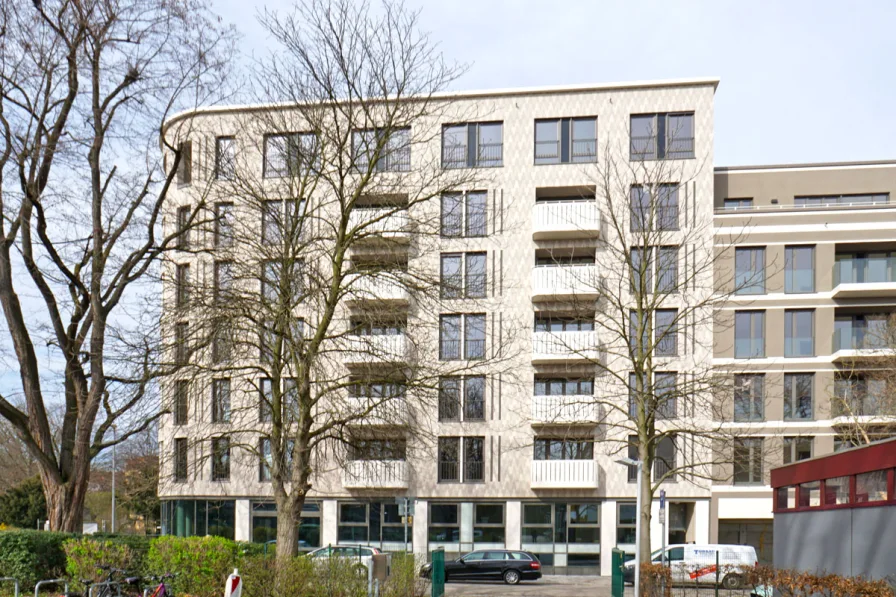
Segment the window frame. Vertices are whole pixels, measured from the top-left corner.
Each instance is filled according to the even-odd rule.
[[[735,286],[734,291],[735,295],[742,296],[762,295],[767,293],[766,284],[767,279],[766,272],[766,246],[758,247],[752,246],[750,247],[735,247],[735,278],[734,282]],[[755,269],[749,270],[749,281],[744,281],[742,285],[738,280],[743,275],[744,271],[738,269],[739,262],[738,255],[749,254],[751,266]],[[761,266],[757,272],[755,268],[758,261],[761,261]],[[761,279],[757,282],[757,275]]]
[[[782,416],[784,421],[808,421],[815,420],[815,406],[816,401],[815,394],[815,385],[816,381],[815,374],[811,372],[786,372],[783,378],[783,414]],[[808,379],[809,401],[808,416],[799,416],[796,414],[804,410],[801,405],[800,395],[798,395],[799,389],[799,378],[803,378]]]
[[[629,115],[629,150],[630,161],[644,161],[686,159],[696,159],[696,112],[692,110],[684,110],[682,111],[647,113],[634,113]],[[675,135],[670,135],[671,126],[670,119],[690,117],[691,129],[692,136],[676,139]],[[651,119],[651,123],[647,129],[648,135],[633,136],[634,129],[633,122],[637,119],[644,120]],[[687,141],[690,140],[690,151],[673,149],[672,147],[675,141]],[[636,151],[636,139],[647,141],[645,151]]]
[[[215,137],[215,163],[214,178],[217,180],[231,180],[235,178],[236,142],[236,137],[232,135],[226,135]]]
[[[764,485],[765,468],[763,464],[764,452],[764,438],[760,437],[748,437],[733,439],[734,469],[732,479],[732,484],[749,486]],[[746,474],[747,480],[738,481],[737,477],[739,466]],[[746,451],[746,458],[737,456],[739,449],[742,456]]]
[[[228,377],[212,379],[212,384],[211,391],[212,395],[211,422],[214,424],[230,424],[232,415],[231,411],[232,401],[232,379]]]
[[[477,122],[448,123],[442,125],[441,136],[441,168],[446,169],[471,168],[498,168],[503,167],[504,125],[503,121],[481,121]],[[482,139],[483,127],[500,127],[500,143],[484,143]],[[463,130],[464,143],[450,146],[446,144],[447,139],[446,132],[451,129]],[[497,158],[487,159],[482,156],[485,145],[498,147]],[[463,152],[463,159],[446,159],[448,150],[458,151],[460,147]]]
[[[189,474],[189,439],[180,437],[174,439],[174,473],[173,475],[175,483],[187,483]]]
[[[473,544],[480,543],[490,544],[491,543],[500,543],[504,544],[506,540],[506,517],[507,513],[506,503],[497,502],[493,503],[483,502],[474,502],[473,507]],[[492,522],[486,523],[477,522],[479,521],[478,511],[480,507],[501,507],[501,523],[496,523]],[[501,533],[501,541],[476,541],[476,530],[488,531],[486,530],[500,529]]]
[[[533,165],[553,165],[560,164],[593,163],[597,161],[598,149],[597,145],[598,131],[598,116],[578,116],[574,117],[540,118],[534,120],[533,135]],[[587,122],[592,123],[594,132],[592,138],[577,139],[575,135],[575,126],[576,122]],[[538,140],[539,125],[551,124],[555,123],[556,135],[556,141],[548,140]],[[583,159],[577,159],[575,148],[576,141],[592,143],[589,147],[593,147],[593,151],[583,154]],[[547,143],[556,143],[556,155],[539,157],[539,145]]]
[[[758,422],[765,421],[765,373],[739,373],[734,375],[733,406],[733,422]],[[738,402],[745,399],[749,402],[749,416],[745,417],[739,415]],[[738,394],[743,388],[747,388],[747,384],[742,382],[749,382],[749,396],[739,396]],[[757,414],[756,409],[757,399],[759,406]],[[758,396],[755,395],[758,386]],[[739,412],[744,412],[742,408]]]
[[[785,436],[782,438],[783,448],[783,464],[786,465],[810,459],[814,456],[814,436]],[[799,446],[800,442],[808,442],[808,456],[804,458],[797,458],[800,451]]]
[[[815,309],[785,309],[784,314],[784,332],[785,330],[784,354],[785,358],[803,358],[815,356]],[[805,324],[805,321],[797,321],[802,318],[808,316],[808,323],[811,334],[809,338],[810,347],[807,353],[795,350],[795,347],[800,345],[805,341],[803,337],[796,335],[796,331],[800,326]]]
[[[750,359],[765,358],[766,354],[766,310],[747,309],[734,311],[734,359]],[[738,325],[737,321],[739,317],[749,317],[748,327],[750,332],[748,338],[750,346],[748,355],[739,354],[737,330],[738,330]],[[761,337],[757,338],[753,336],[757,321],[753,318],[759,318],[759,328],[761,332]]]
[[[449,503],[441,502],[434,502],[430,501],[428,505],[428,515],[427,534],[428,542],[433,543],[458,543],[460,540],[461,514],[461,504],[458,502]],[[434,526],[433,507],[445,507],[454,507],[454,523],[450,523],[439,521]],[[441,541],[435,538],[432,530],[435,529],[444,529],[448,530],[453,529],[457,531],[450,534],[457,537],[457,541]]]
[[[183,426],[189,424],[189,386],[190,384],[188,380],[176,380],[174,383],[174,397],[173,422],[174,426]]]
[[[784,290],[785,294],[808,294],[815,293],[817,288],[816,273],[816,245],[785,245],[785,255],[784,259],[785,263],[784,271],[785,277],[785,285]],[[794,267],[798,252],[809,251],[811,264],[809,268],[811,272],[811,280],[812,284],[810,289],[799,289],[795,287],[796,281],[796,272],[801,271]]]
[[[211,482],[229,482],[231,474],[231,449],[230,438],[227,436],[212,437]]]

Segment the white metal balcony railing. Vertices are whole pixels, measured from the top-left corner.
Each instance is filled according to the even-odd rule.
[[[357,425],[405,425],[408,421],[408,406],[405,398],[398,396],[389,398],[381,397],[376,398],[364,397],[347,397],[346,404],[348,411],[358,417],[353,423]]]
[[[349,277],[349,291],[348,300],[355,302],[407,302],[409,298],[408,287],[397,274],[388,272],[353,274]]]
[[[533,237],[537,239],[546,238],[588,238],[600,236],[600,214],[596,202],[592,200],[582,200],[580,201],[549,201],[536,203],[533,209]]]
[[[593,396],[585,395],[543,395],[541,396],[533,396],[532,407],[532,419],[534,423],[553,424],[560,424],[597,422],[599,410]]]
[[[342,350],[342,357],[344,362],[350,364],[402,363],[408,359],[408,346],[406,334],[392,334],[390,335],[349,335],[341,338]]]
[[[392,489],[404,489],[408,487],[408,465],[406,461],[400,460],[353,460],[345,463],[343,474],[343,486],[347,488]]]
[[[358,232],[366,238],[372,240],[377,238],[399,240],[408,237],[408,210],[398,210],[388,207],[362,207],[353,209],[349,217],[349,225],[352,230],[363,226]]]
[[[598,463],[592,459],[585,460],[533,460],[532,467],[531,488],[536,489],[596,489],[598,485]]]
[[[595,264],[578,264],[574,265],[554,265],[536,266],[532,273],[532,297],[553,297],[562,296],[586,299],[596,298],[600,291],[600,278]]]
[[[581,360],[597,362],[600,357],[600,350],[597,340],[597,335],[595,331],[564,331],[562,332],[533,332],[533,361],[558,361]]]

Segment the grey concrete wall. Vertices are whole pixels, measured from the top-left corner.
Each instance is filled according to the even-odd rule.
[[[861,576],[879,578],[896,574],[896,508],[889,506],[880,507],[784,513],[776,514],[774,520],[774,564],[776,568],[790,568],[812,572],[825,572],[848,576]]]

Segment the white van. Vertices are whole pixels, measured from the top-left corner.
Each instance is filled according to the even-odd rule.
[[[720,585],[728,589],[737,589],[742,587],[744,570],[758,565],[758,560],[754,546],[711,544],[707,545],[687,544],[683,545],[669,545],[663,550],[657,550],[650,556],[653,564],[665,563],[670,568],[673,584],[715,584],[717,576],[716,565],[718,561],[718,577]],[[626,583],[634,583],[634,559],[624,563],[623,577]]]

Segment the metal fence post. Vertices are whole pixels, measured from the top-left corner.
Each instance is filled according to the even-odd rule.
[[[432,552],[431,587],[431,597],[441,597],[444,595],[445,575],[445,567],[444,548],[438,548]]]
[[[718,548],[715,553],[716,558],[715,565],[715,597],[719,596],[720,571],[720,557]]]
[[[624,552],[617,548],[612,549],[611,562],[611,597],[623,597],[624,593],[624,581],[623,576],[624,556]]]

